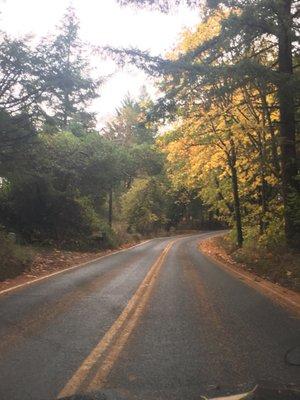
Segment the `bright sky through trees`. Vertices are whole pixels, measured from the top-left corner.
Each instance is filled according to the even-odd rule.
[[[110,45],[118,47],[137,47],[145,50],[149,50],[154,54],[163,53],[174,45],[180,32],[187,26],[193,26],[199,19],[198,12],[182,7],[173,14],[163,14],[156,12],[136,10],[130,7],[121,7],[113,0],[65,0],[53,0],[49,1],[33,0],[4,0],[4,4],[2,4],[1,29],[14,36],[18,36],[30,33],[37,37],[44,36],[52,32],[62,17],[67,7],[71,5],[75,8],[80,22],[82,39],[87,41],[94,45]],[[107,81],[101,91],[101,98],[95,101],[92,108],[97,112],[100,124],[120,103],[128,91],[134,96],[139,94],[141,86],[146,83],[150,86],[150,82],[142,72],[131,67],[124,71],[120,71]],[[99,72],[106,75],[112,73],[116,69],[113,63],[109,61],[101,61],[94,57],[92,63]]]

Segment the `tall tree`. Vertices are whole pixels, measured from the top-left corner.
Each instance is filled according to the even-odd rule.
[[[153,144],[156,133],[156,129],[147,119],[147,113],[153,104],[147,95],[141,97],[138,101],[127,95],[123,100],[120,107],[116,108],[114,117],[109,121],[104,129],[104,136],[121,144],[129,146],[135,144],[142,144],[144,143]]]
[[[293,43],[296,44],[296,29],[298,22],[299,11],[296,10],[296,1],[290,0],[265,0],[247,1],[235,0],[223,1],[209,0],[209,5],[213,8],[222,5],[230,7],[230,14],[222,23],[222,30],[212,46],[219,51],[221,41],[227,42],[226,49],[231,49],[235,45],[245,49],[254,48],[257,55],[262,49],[256,45],[261,38],[268,36],[273,39],[277,57],[273,66],[261,64],[257,58],[251,59],[245,58],[242,68],[237,67],[237,71],[244,74],[247,79],[252,76],[257,80],[274,84],[277,88],[280,116],[280,139],[282,174],[282,190],[285,209],[285,227],[287,241],[292,245],[297,246],[300,241],[300,221],[295,217],[298,213],[300,189],[297,160],[295,122],[295,90],[299,85],[294,76],[293,63]]]
[[[161,155],[154,149],[154,139],[157,132],[156,125],[148,121],[147,116],[153,104],[144,88],[143,89],[140,98],[136,100],[127,95],[122,102],[120,107],[117,108],[114,115],[102,130],[102,135],[107,139],[116,144],[119,148],[121,152],[127,155],[127,162],[124,171],[124,178],[123,183],[126,189],[130,188],[133,181],[137,176],[154,175],[161,171],[162,163]],[[108,195],[108,216],[109,224],[112,225],[113,213],[113,195],[118,183],[117,181],[112,180]]]
[[[94,119],[94,115],[86,110],[91,101],[98,96],[98,89],[101,79],[93,79],[90,75],[90,67],[86,54],[87,48],[79,37],[79,23],[73,9],[69,7],[63,19],[57,35],[51,38],[47,38],[39,45],[38,50],[43,61],[43,68],[41,77],[47,89],[44,93],[40,104],[46,117],[46,122],[55,126],[61,129],[65,129],[72,123],[82,124],[85,128],[89,128]]]
[[[40,64],[35,52],[29,46],[30,42],[28,38],[13,39],[0,31],[0,109],[9,112],[18,112],[27,108],[38,99],[43,89],[38,77],[38,73]]]
[[[274,85],[279,100],[280,122],[281,178],[284,207],[285,229],[287,242],[292,246],[298,246],[300,238],[299,203],[300,190],[299,169],[297,162],[295,122],[295,107],[294,100],[296,91],[299,86],[299,79],[295,77],[292,61],[298,37],[296,33],[299,28],[299,11],[296,7],[298,1],[290,0],[207,0],[207,13],[217,8],[225,10],[226,14],[221,22],[221,28],[219,32],[186,54],[178,57],[175,61],[171,62],[151,56],[147,53],[135,50],[125,52],[130,60],[154,75],[177,74],[191,82],[205,83],[213,85],[217,82],[221,84],[216,94],[235,90],[235,88],[240,87],[254,79],[257,83]],[[132,0],[120,0],[121,4],[155,5],[167,11],[172,4],[177,4],[177,1],[146,0],[141,2]],[[274,50],[275,57],[274,62],[270,63],[263,62],[259,55],[268,48],[260,46],[264,38],[268,38],[269,44]],[[201,2],[195,1],[189,1],[185,3],[196,5]]]

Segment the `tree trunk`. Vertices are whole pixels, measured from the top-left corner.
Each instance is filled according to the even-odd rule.
[[[262,176],[261,191],[261,205],[260,224],[260,234],[262,234],[265,232],[267,225],[266,226],[265,216],[268,208],[267,205],[266,185],[266,183],[265,178],[266,177]]]
[[[238,187],[237,171],[234,165],[232,168],[231,166],[231,173],[232,187],[234,203],[234,210],[236,227],[237,237],[237,243],[238,247],[242,247],[243,243],[242,222],[241,218],[240,203]]]
[[[108,208],[108,222],[110,227],[112,227],[113,215],[113,191],[111,187],[109,191]]]
[[[280,176],[280,165],[278,153],[278,145],[275,131],[272,123],[271,116],[269,111],[267,102],[266,98],[266,94],[261,91],[260,90],[260,95],[262,103],[263,114],[266,121],[271,138],[271,146],[272,162],[275,174],[278,179]]]
[[[260,163],[260,175],[261,183],[260,192],[261,202],[260,225],[260,234],[265,233],[266,225],[266,214],[268,206],[267,199],[267,193],[266,170],[267,161],[266,150],[266,140],[264,128],[261,132],[258,128],[257,134],[258,136],[259,165]]]
[[[297,205],[296,196],[299,195],[299,184],[296,179],[297,175],[297,168],[295,130],[295,115],[294,96],[291,85],[291,78],[293,73],[292,58],[292,48],[291,39],[292,33],[291,0],[281,0],[280,4],[279,29],[279,71],[282,76],[278,87],[278,91],[280,115],[280,138],[282,171],[282,186],[284,207],[285,229],[287,244],[292,247],[299,245],[300,235],[300,224],[296,217],[297,213]]]
[[[233,141],[232,139],[230,140],[231,146],[231,152],[229,160],[228,159],[231,172],[231,177],[232,189],[234,204],[234,211],[236,227],[237,239],[237,243],[238,247],[242,247],[243,243],[242,220],[241,216],[240,201],[238,185],[238,181],[236,165],[236,155],[235,146]]]

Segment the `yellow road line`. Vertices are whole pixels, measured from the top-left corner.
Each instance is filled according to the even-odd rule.
[[[95,384],[101,385],[109,373],[122,349],[126,343],[136,324],[146,304],[159,271],[167,254],[176,240],[169,243],[152,266],[141,284],[126,306],[123,311],[104,336],[84,361],[79,368],[59,393],[58,398],[70,396],[74,395],[89,376],[92,369],[107,349],[112,345],[104,361],[96,374],[95,380]],[[116,343],[112,343],[116,338]],[[118,333],[120,335],[117,339]]]

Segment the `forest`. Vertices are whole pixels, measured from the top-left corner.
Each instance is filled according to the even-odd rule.
[[[192,230],[230,229],[222,244],[228,251],[233,252],[244,262],[257,256],[271,269],[278,258],[286,256],[293,274],[299,272],[300,218],[299,130],[300,116],[300,78],[299,29],[300,13],[295,0],[210,0],[206,1],[185,1],[189,6],[201,9],[199,23],[191,29],[184,30],[173,50],[160,57],[135,48],[124,49],[111,47],[92,49],[121,66],[131,64],[146,72],[155,82],[159,95],[153,99],[143,87],[138,99],[127,95],[101,130],[96,123],[96,115],[88,110],[91,102],[99,96],[106,77],[92,75],[89,57],[92,48],[80,39],[80,25],[74,9],[68,8],[57,30],[37,43],[30,37],[14,38],[0,31],[0,225],[0,279],[16,275],[28,267],[36,250],[41,247],[86,251],[113,248],[148,237]],[[133,0],[119,0],[120,5],[153,8],[165,12],[176,6],[177,1]]]

